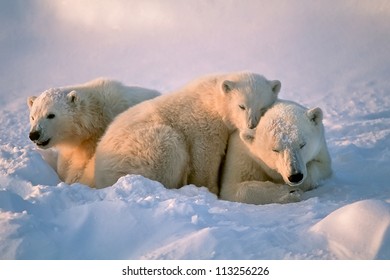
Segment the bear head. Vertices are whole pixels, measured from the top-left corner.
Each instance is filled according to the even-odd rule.
[[[291,186],[297,186],[301,184],[307,176],[307,163],[313,160],[318,154],[323,143],[324,134],[324,130],[322,122],[323,114],[320,108],[307,109],[293,102],[285,101],[277,101],[271,108],[270,107],[261,119],[254,134],[246,134],[244,142],[250,151],[251,156],[262,165],[264,171],[273,178],[278,177],[287,184]]]
[[[65,91],[58,89],[50,89],[45,91],[37,97],[35,96],[31,96],[27,98],[27,102],[30,112],[29,116],[30,122],[30,127],[29,138],[39,147],[45,149],[53,147],[65,141],[69,142],[76,136],[77,132],[74,128],[75,121],[77,121],[75,117],[80,110],[80,101],[76,91],[65,92]]]
[[[229,111],[231,115],[235,126],[242,131],[249,133],[252,130],[257,126],[261,117],[270,106],[277,100],[278,94],[281,88],[281,82],[277,80],[269,81],[264,76],[253,73],[245,72],[229,74],[221,83],[222,92],[229,97]]]

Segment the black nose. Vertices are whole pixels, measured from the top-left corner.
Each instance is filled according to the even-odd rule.
[[[34,132],[30,132],[29,135],[30,140],[34,141],[39,139],[40,137],[40,132],[38,131],[32,131]]]
[[[303,174],[301,173],[298,173],[294,174],[288,177],[288,180],[292,183],[297,183],[301,182],[303,178]]]

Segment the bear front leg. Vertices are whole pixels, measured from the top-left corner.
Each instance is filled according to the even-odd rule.
[[[221,198],[227,200],[251,204],[258,204],[281,203],[287,203],[296,202],[300,201],[301,190],[292,188],[287,185],[283,184],[276,184],[272,182],[268,181],[263,182],[261,181],[246,181],[237,184],[231,185],[226,185],[222,187],[226,189],[221,193]]]

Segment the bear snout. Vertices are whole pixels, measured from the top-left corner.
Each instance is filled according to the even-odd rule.
[[[35,141],[39,139],[40,137],[41,136],[39,131],[33,131],[29,133],[29,137],[31,141]]]
[[[249,129],[253,129],[256,128],[259,122],[259,119],[257,118],[251,117],[253,118],[248,118],[247,122],[247,126]]]
[[[296,184],[301,182],[303,179],[304,175],[301,173],[295,173],[297,174],[293,174],[288,177],[288,180],[292,183]]]
[[[256,126],[257,125],[253,122],[249,122],[248,124],[248,128],[250,129],[254,129]]]

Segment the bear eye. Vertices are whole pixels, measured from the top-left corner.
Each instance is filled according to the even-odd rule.
[[[278,153],[281,151],[277,149],[272,149],[273,152]]]
[[[32,116],[31,115],[31,120],[32,120],[36,119]]]
[[[241,105],[238,105],[241,110],[246,110],[246,109],[245,105],[239,104]]]
[[[300,149],[303,149],[301,148],[305,147],[306,143],[305,142],[300,145]]]
[[[47,115],[47,119],[51,119],[55,118],[55,114],[51,113]]]

